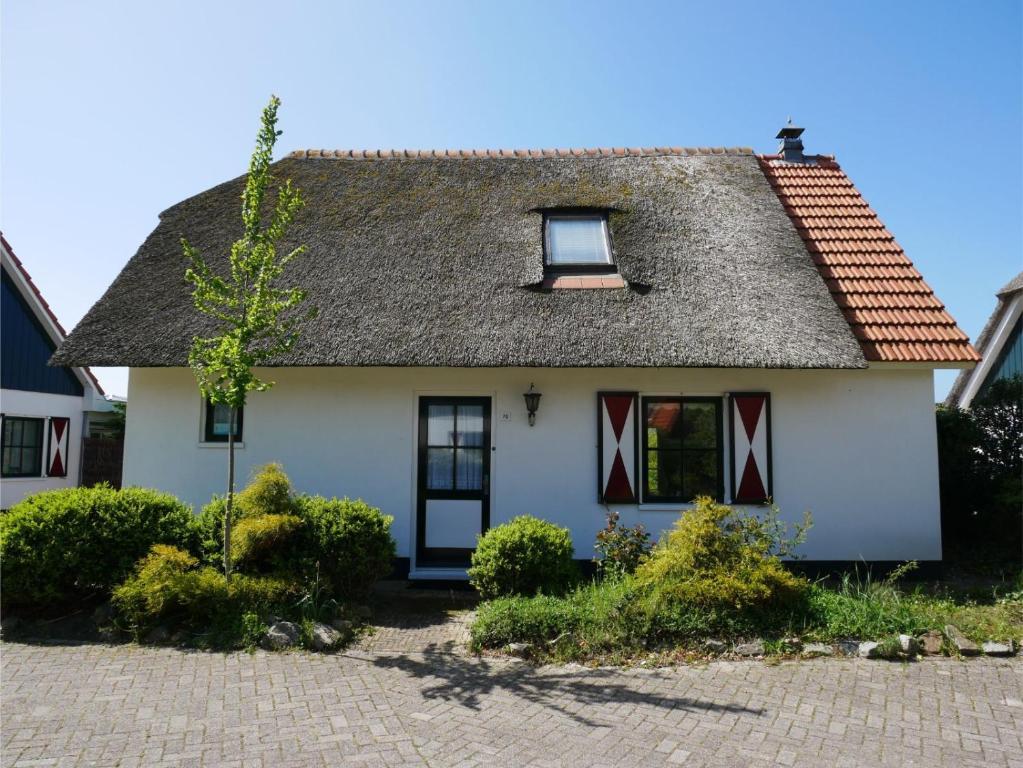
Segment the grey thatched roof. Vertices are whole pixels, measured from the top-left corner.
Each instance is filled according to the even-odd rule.
[[[860,348],[752,152],[646,150],[623,154],[532,156],[394,156],[297,153],[274,164],[277,179],[291,178],[308,201],[291,233],[294,242],[308,244],[308,253],[294,263],[287,282],[303,286],[319,314],[305,325],[300,340],[279,366],[604,366],[854,368],[866,366]],[[162,213],[159,225],[54,356],[61,364],[184,366],[192,337],[210,328],[193,308],[179,240],[184,235],[210,258],[224,253],[239,234],[242,177],[183,201]],[[543,291],[542,208],[588,206],[609,209],[615,258],[628,288]]]
[[[1016,294],[1023,290],[1023,272],[1020,272],[995,294],[998,300],[994,310],[977,338],[975,347],[985,359],[989,354],[988,348],[992,337],[1012,299]],[[968,383],[974,374],[975,368],[961,370],[943,404],[950,407],[959,405]]]

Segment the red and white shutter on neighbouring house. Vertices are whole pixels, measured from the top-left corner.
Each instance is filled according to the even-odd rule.
[[[70,419],[65,417],[50,417],[49,422],[48,448],[47,475],[51,477],[67,477],[67,467],[70,424]]]
[[[602,392],[598,394],[599,464],[599,501],[606,503],[636,503],[638,416],[638,394],[634,392]]]
[[[732,452],[732,499],[734,503],[764,503],[772,497],[772,490],[770,397],[768,393],[731,393],[730,415]]]

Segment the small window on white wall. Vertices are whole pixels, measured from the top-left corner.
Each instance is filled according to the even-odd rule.
[[[231,410],[229,406],[220,404],[215,405],[207,401],[205,405],[204,430],[204,442],[227,442],[230,429],[230,422]],[[243,438],[243,423],[244,407],[236,409],[234,436],[235,441],[241,442]]]

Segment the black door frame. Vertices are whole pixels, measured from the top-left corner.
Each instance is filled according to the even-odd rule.
[[[491,414],[492,397],[487,396],[419,396],[418,416],[416,535],[416,567],[447,567],[460,568],[468,566],[473,549],[451,548],[427,548],[425,544],[426,532],[426,500],[479,500],[481,504],[481,533],[489,529],[490,521]],[[428,409],[430,405],[481,405],[483,409],[482,479],[481,490],[431,490],[427,488]],[[455,413],[455,428],[457,432],[457,407]]]

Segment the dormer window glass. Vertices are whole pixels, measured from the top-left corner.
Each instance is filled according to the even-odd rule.
[[[614,271],[606,214],[599,213],[549,213],[544,217],[545,237],[545,264],[548,268],[563,269],[581,268],[589,270],[602,267],[608,271]]]

